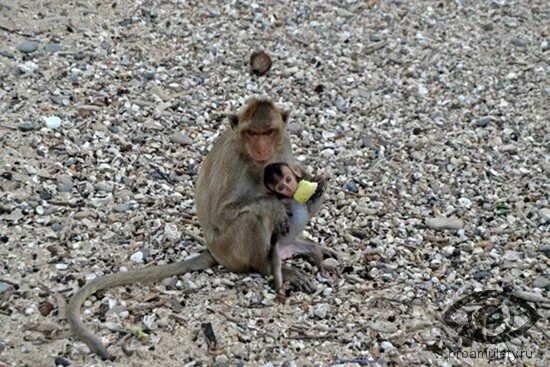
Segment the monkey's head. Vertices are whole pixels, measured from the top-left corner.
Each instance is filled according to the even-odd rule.
[[[271,191],[278,194],[283,197],[292,197],[298,188],[298,174],[288,165],[284,163],[274,163],[266,166],[264,173],[264,185]]]
[[[288,112],[279,110],[270,100],[265,100],[251,99],[242,112],[236,115],[230,116],[231,127],[235,135],[236,143],[238,149],[240,153],[248,157],[257,166],[263,168],[282,151],[284,142],[286,137],[286,124],[288,117]]]

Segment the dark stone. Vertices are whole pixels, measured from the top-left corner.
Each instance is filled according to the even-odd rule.
[[[17,46],[17,50],[23,53],[31,53],[37,50],[38,48],[38,43],[34,42],[22,42]]]
[[[484,127],[488,126],[491,121],[491,117],[489,116],[485,116],[481,118],[476,122],[476,126],[484,128]]]
[[[144,74],[145,79],[150,80],[154,78],[155,76],[155,72],[150,70],[151,71],[146,71]]]
[[[380,34],[376,33],[369,35],[369,40],[372,42],[377,42],[381,41],[381,37]]]
[[[44,46],[44,50],[51,53],[54,53],[62,50],[62,46],[58,44],[54,43],[50,43],[45,45]]]
[[[475,272],[473,276],[475,280],[479,281],[483,279],[491,276],[492,275],[490,272],[483,270]]]
[[[356,182],[353,179],[349,181],[348,182],[345,186],[345,190],[352,193],[357,193],[359,190]]]
[[[62,357],[56,357],[54,361],[55,365],[57,366],[62,365],[60,366],[66,367],[70,366],[70,362],[66,359]]]
[[[26,132],[32,131],[34,128],[34,126],[32,122],[28,121],[23,121],[18,125],[18,129],[21,131]]]
[[[15,56],[12,52],[6,51],[0,51],[0,56],[2,56],[13,59],[15,58]]]

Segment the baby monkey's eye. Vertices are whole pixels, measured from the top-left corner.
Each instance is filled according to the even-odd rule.
[[[287,176],[285,180],[286,180],[287,183],[290,183],[292,179],[290,176]]]
[[[279,185],[278,184],[276,188],[277,190],[278,191],[283,191],[284,189],[284,185],[280,184]]]

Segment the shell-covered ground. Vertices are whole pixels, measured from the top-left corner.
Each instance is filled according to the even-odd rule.
[[[544,0],[338,1],[209,1],[158,0],[62,1],[5,0],[0,2],[0,366],[151,366],[239,365],[254,366],[364,365],[429,366],[500,365],[543,366],[549,365],[550,146],[549,22],[550,8]],[[291,260],[314,278],[318,291],[311,295],[293,292],[284,306],[278,303],[268,281],[256,274],[233,274],[220,267],[153,284],[115,288],[92,297],[83,307],[85,322],[99,335],[118,360],[104,363],[71,335],[63,315],[64,301],[85,281],[107,273],[181,260],[203,250],[194,212],[193,190],[199,166],[217,136],[228,126],[227,113],[236,111],[252,96],[269,97],[291,113],[289,127],[296,156],[313,172],[330,175],[327,202],[304,235],[340,252],[337,273],[325,278],[303,260]],[[542,317],[526,333],[510,341],[489,345],[461,337],[441,320],[452,303],[473,292],[490,289],[515,294]],[[251,74],[249,64],[250,54],[264,49],[274,62],[266,77]],[[211,322],[218,348],[209,348],[202,324]],[[482,353],[505,351],[494,361]]]

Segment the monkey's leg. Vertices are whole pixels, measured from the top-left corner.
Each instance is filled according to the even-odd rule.
[[[273,276],[275,292],[277,293],[278,298],[281,303],[284,303],[286,299],[286,295],[283,286],[282,263],[281,258],[279,254],[279,246],[277,242],[275,242],[271,249],[270,255],[271,263],[271,272]]]
[[[323,260],[326,258],[333,258],[338,259],[338,253],[331,249],[319,245],[310,241],[300,239],[296,239],[290,243],[281,246],[280,251],[281,258],[284,259],[291,257],[295,255],[302,256],[322,270],[327,270],[332,271],[336,269],[323,265]]]
[[[196,271],[210,268],[216,264],[216,260],[206,251],[191,259],[172,264],[151,267],[125,272],[111,274],[97,278],[87,283],[75,293],[68,304],[67,313],[67,317],[73,333],[81,340],[87,344],[91,351],[99,355],[104,359],[111,359],[106,348],[96,336],[85,326],[80,317],[80,310],[82,305],[87,298],[94,293],[100,290],[129,284],[153,282],[172,276],[180,275],[192,271]]]
[[[317,289],[309,279],[308,276],[299,270],[288,266],[283,266],[282,271],[283,279],[296,289],[305,293],[312,293]]]

